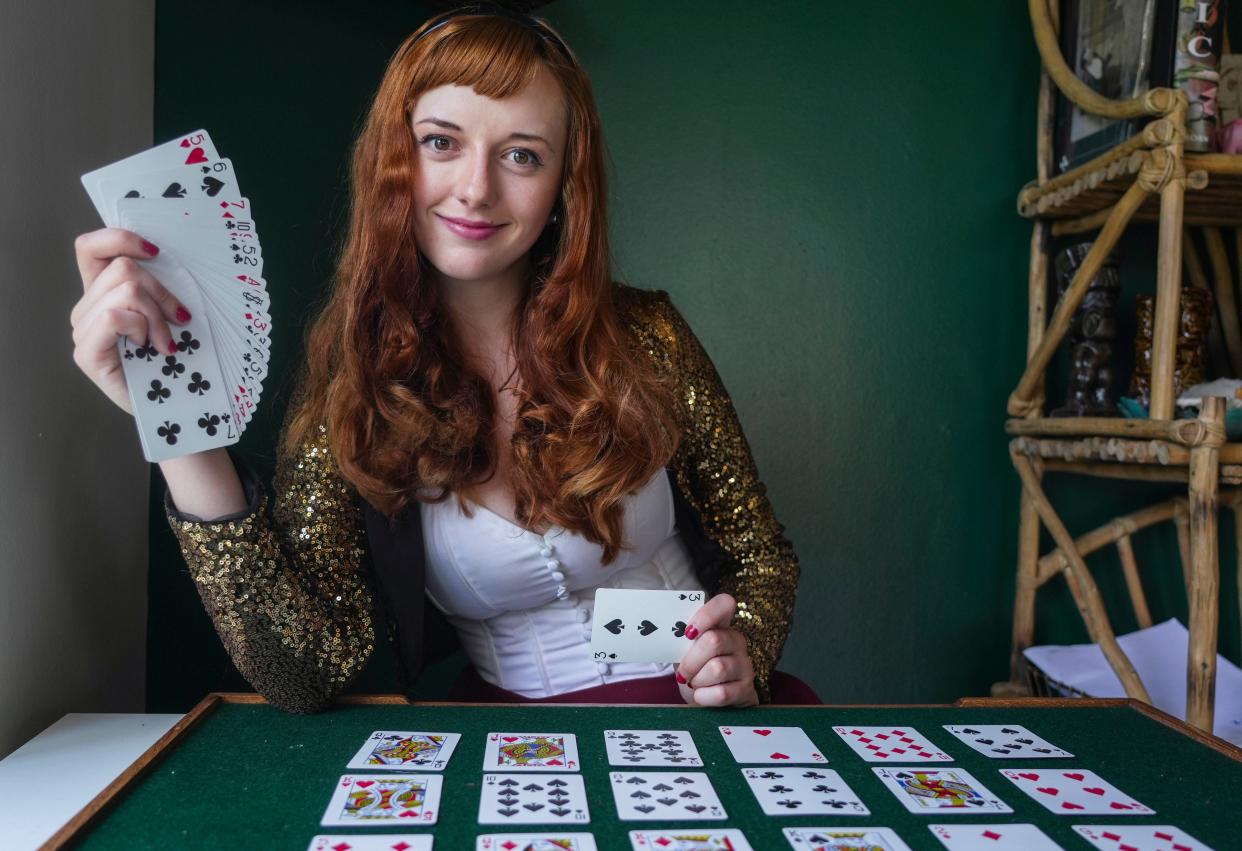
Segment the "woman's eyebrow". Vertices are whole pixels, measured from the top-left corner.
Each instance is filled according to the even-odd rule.
[[[451,122],[441,119],[433,117],[429,117],[416,122],[415,126],[427,123],[446,129],[463,132],[461,127]],[[547,140],[540,136],[534,134],[514,132],[505,140],[514,139],[525,141],[536,141],[541,142],[550,148],[553,148]]]

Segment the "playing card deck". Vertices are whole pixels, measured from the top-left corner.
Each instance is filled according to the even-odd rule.
[[[176,353],[167,352],[168,340],[120,339],[118,346],[144,454],[150,463],[234,444],[252,418],[266,378],[270,356],[271,317],[261,250],[249,200],[240,193],[231,161],[220,157],[206,130],[199,130],[81,176],[81,181],[106,226],[132,230],[161,249],[156,257],[137,261],[184,304],[192,316],[187,324],[171,324]]]
[[[591,640],[592,658],[598,662],[679,662],[692,642],[684,633],[690,619],[706,600],[702,590],[645,590],[598,588],[595,595]]]

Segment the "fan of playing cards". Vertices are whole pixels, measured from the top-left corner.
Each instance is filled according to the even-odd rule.
[[[191,312],[191,321],[174,329],[177,354],[168,354],[148,341],[121,338],[118,345],[146,460],[155,462],[236,443],[255,410],[268,369],[271,321],[259,239],[249,200],[241,195],[231,161],[220,157],[206,131],[201,129],[82,176],[83,185],[106,225],[133,231],[161,248],[158,256],[140,263]]]

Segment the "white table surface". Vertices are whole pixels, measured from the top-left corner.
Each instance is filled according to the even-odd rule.
[[[58,830],[184,716],[177,714],[117,714],[71,713],[56,722],[0,762],[0,847],[6,851],[23,851],[36,848]],[[57,794],[49,795],[47,790],[55,788]]]

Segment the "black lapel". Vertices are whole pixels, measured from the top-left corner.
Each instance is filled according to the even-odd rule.
[[[408,691],[422,669],[423,661],[423,635],[425,560],[419,503],[415,501],[408,506],[392,522],[368,503],[365,508],[368,549],[374,574],[379,586],[377,598],[384,612],[395,645],[403,679],[403,691]]]
[[[710,596],[717,593],[722,572],[728,572],[726,566],[729,562],[729,557],[716,542],[704,533],[700,519],[681,491],[672,468],[666,468],[674,501],[675,520],[678,531],[690,552],[697,576]]]

